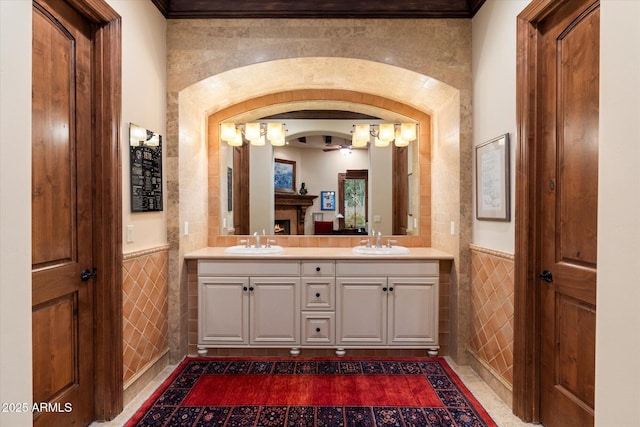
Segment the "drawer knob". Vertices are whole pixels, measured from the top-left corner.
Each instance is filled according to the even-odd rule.
[[[316,298],[320,298],[321,294],[318,292],[315,294]]]
[[[318,333],[322,330],[319,328],[320,327],[316,328],[316,332]]]
[[[315,272],[320,272],[321,270],[321,269],[318,265],[315,270],[317,271]]]

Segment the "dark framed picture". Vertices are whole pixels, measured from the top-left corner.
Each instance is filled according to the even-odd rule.
[[[296,162],[288,160],[275,158],[274,161],[274,191],[278,193],[296,193],[296,184],[295,180],[296,176]]]
[[[131,212],[163,211],[162,161],[162,136],[159,134],[137,125],[130,123],[129,131],[130,135],[130,190]]]
[[[510,193],[509,152],[509,134],[505,134],[475,147],[476,185],[476,218],[479,220],[510,221]]]
[[[321,210],[335,210],[335,192],[333,191],[321,191],[320,196],[321,194]]]

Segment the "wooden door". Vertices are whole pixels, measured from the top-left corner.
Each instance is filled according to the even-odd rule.
[[[409,200],[409,192],[408,157],[409,147],[397,147],[394,145],[392,151],[392,207],[392,235],[406,235],[408,226]]]
[[[594,423],[595,344],[597,241],[597,209],[599,78],[599,3],[594,1],[572,0],[565,3],[540,24],[538,81],[539,85],[539,120],[537,127],[539,150],[538,178],[539,222],[539,282],[541,347],[540,366],[540,421],[547,426],[588,426]]]
[[[33,373],[33,402],[43,410],[34,412],[34,425],[86,425],[93,419],[94,373],[93,348],[93,298],[92,277],[81,279],[83,270],[93,271],[92,206],[92,127],[91,26],[63,1],[34,1],[33,15],[32,152],[32,280]]]
[[[250,144],[244,144],[239,147],[233,147],[233,190],[232,188],[233,211],[235,235],[246,235],[250,234],[250,173]]]

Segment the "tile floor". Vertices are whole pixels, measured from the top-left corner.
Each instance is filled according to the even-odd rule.
[[[457,366],[449,357],[445,357],[446,360],[458,375],[467,387],[493,418],[499,427],[534,426],[534,424],[524,423],[512,414],[511,410],[482,380],[469,366]],[[162,383],[171,373],[177,366],[171,365],[165,368],[143,391],[126,406],[121,414],[113,420],[108,422],[94,422],[89,427],[121,427],[134,415],[137,410],[145,401]]]

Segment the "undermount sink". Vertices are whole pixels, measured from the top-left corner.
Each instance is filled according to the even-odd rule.
[[[352,251],[357,254],[368,255],[394,255],[407,254],[411,251],[406,247],[402,246],[380,247],[357,246],[352,248]]]
[[[260,247],[240,245],[236,245],[227,248],[223,251],[227,254],[246,255],[256,255],[275,254],[279,253],[283,251],[283,246],[273,245],[269,247],[262,246]]]

